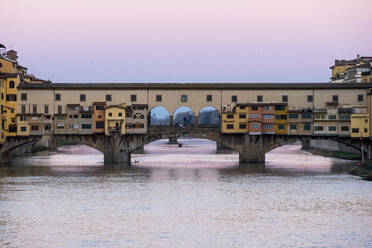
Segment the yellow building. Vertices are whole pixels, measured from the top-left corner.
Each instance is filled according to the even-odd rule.
[[[287,134],[288,130],[287,117],[287,104],[285,103],[281,103],[279,104],[275,104],[275,109],[274,113],[275,117],[275,121],[274,128],[275,134]]]
[[[351,137],[354,138],[365,138],[370,136],[369,119],[369,115],[367,111],[367,108],[357,107],[359,108],[353,108],[353,112],[351,115]]]
[[[28,124],[28,116],[24,114],[17,114],[16,120],[17,122],[17,136],[29,136],[30,134],[30,128]]]
[[[105,135],[109,135],[112,133],[116,133],[125,134],[126,130],[125,115],[126,117],[125,104],[120,104],[122,105],[112,105],[105,108]]]
[[[221,129],[222,133],[247,133],[248,131],[248,107],[244,104],[237,104],[235,105],[237,106],[232,109],[229,107],[223,111],[221,121]]]
[[[18,57],[17,52],[13,50],[10,50],[0,55],[0,117],[1,121],[0,130],[0,143],[4,143],[7,136],[28,135],[30,131],[30,127],[25,127],[28,125],[26,116],[17,115],[18,105],[18,101],[22,99],[17,99],[18,90],[17,87],[21,82],[30,83],[49,83],[51,82],[35,78],[33,75],[27,75],[27,68],[19,65],[17,61]],[[22,94],[21,98],[28,96]],[[21,100],[27,100],[26,98]]]

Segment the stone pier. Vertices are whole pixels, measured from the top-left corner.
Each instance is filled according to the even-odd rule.
[[[109,135],[111,136],[105,136],[104,143],[104,164],[106,165],[117,164],[125,166],[129,166],[131,161],[131,155],[129,147],[128,141],[125,136],[118,133],[113,133]]]

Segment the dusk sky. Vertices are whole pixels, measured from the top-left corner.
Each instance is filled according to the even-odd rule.
[[[357,55],[372,56],[372,0],[366,0],[177,0],[78,0],[0,0],[1,14],[0,43],[19,52],[19,61],[38,77],[56,82],[313,82],[323,82],[330,80],[330,67],[336,59],[352,59]]]

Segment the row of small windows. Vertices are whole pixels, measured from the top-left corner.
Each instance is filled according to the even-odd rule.
[[[131,95],[130,96],[131,102],[136,102],[137,100],[137,95],[133,94]],[[363,102],[364,100],[364,95],[361,94],[357,96],[358,103],[359,102]],[[110,94],[106,94],[105,97],[106,101],[111,102],[112,100],[112,95]],[[231,102],[238,102],[238,96],[236,95],[232,95],[231,98]],[[156,102],[162,102],[162,95],[156,95],[155,98]],[[211,103],[213,99],[212,95],[206,95],[206,101]],[[84,94],[80,94],[80,101],[86,102],[86,95]],[[337,94],[332,96],[332,101],[334,102],[338,102],[339,98]],[[21,100],[26,101],[27,99],[27,93],[22,93],[21,96]],[[61,101],[61,94],[59,93],[55,95],[55,100],[57,101]],[[187,102],[187,95],[181,95],[181,102]],[[282,95],[282,102],[288,102],[288,95]],[[307,102],[313,102],[313,95],[307,95]],[[258,94],[257,98],[257,102],[263,102],[263,96]],[[9,81],[13,83],[15,82],[11,81]],[[10,85],[9,88],[11,88]]]

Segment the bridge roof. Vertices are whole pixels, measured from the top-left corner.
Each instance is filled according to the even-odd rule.
[[[283,90],[288,89],[288,90],[305,89],[359,89],[372,88],[372,83],[62,83],[38,84],[20,83],[17,89],[23,89],[38,90],[42,89],[49,90],[92,90],[115,89],[116,90],[120,89],[124,90],[126,89],[133,90],[137,89],[168,90],[177,89],[200,90],[233,90],[235,89],[240,90],[244,89],[249,90],[260,89],[258,90],[273,89]]]

